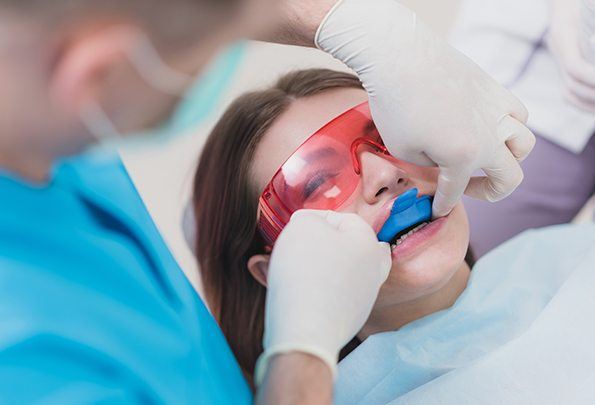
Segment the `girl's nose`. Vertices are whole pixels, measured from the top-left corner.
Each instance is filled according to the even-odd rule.
[[[369,151],[362,151],[359,156],[361,170],[363,197],[368,204],[374,204],[380,201],[384,201],[402,193],[407,190],[410,180],[408,174],[399,164],[398,160],[386,155],[382,155]]]

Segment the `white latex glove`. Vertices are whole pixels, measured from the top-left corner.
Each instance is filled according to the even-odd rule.
[[[378,242],[376,235],[370,226],[355,214],[341,214],[336,212],[303,210],[295,213],[276,242],[270,261],[267,282],[268,286],[265,321],[264,352],[258,362],[255,375],[257,384],[261,382],[271,357],[277,354],[297,351],[314,355],[326,362],[334,374],[339,352],[360,330],[369,316],[381,286],[388,276],[392,263],[389,244]]]
[[[391,154],[409,162],[422,165],[438,165],[441,170],[433,208],[435,217],[448,214],[464,193],[476,198],[497,201],[509,195],[522,182],[523,174],[518,162],[528,155],[535,143],[535,137],[525,125],[529,115],[522,103],[507,90],[490,77],[477,65],[433,33],[417,19],[414,13],[394,0],[341,0],[321,24],[316,37],[317,46],[345,63],[358,74],[369,95],[372,114],[383,139]],[[482,169],[488,177],[470,178],[477,169]]]
[[[560,68],[565,86],[564,90],[566,98],[576,106],[589,112],[595,113],[595,63],[595,35],[588,39],[586,35],[593,35],[595,31],[589,33],[586,25],[581,19],[581,2],[577,0],[554,0],[552,4],[552,20],[548,39],[549,47]],[[591,24],[595,28],[595,12],[589,16],[586,6],[582,10],[585,21],[591,18]],[[582,49],[586,53],[591,55],[593,59],[591,63],[585,58]]]

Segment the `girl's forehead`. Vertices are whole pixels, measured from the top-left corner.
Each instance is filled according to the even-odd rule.
[[[252,171],[259,193],[262,191],[283,163],[312,135],[330,121],[344,112],[358,105],[367,100],[367,96],[364,90],[351,88],[331,90],[312,96],[295,100],[291,105],[273,124],[266,133],[257,147],[252,167]]]

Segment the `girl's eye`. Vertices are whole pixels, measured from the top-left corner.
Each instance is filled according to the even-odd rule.
[[[317,173],[309,179],[307,184],[304,186],[303,193],[303,197],[305,201],[310,197],[324,185],[325,183],[338,175],[337,173]]]

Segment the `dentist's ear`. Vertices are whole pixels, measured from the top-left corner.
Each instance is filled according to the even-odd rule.
[[[95,100],[101,98],[111,75],[118,66],[125,63],[129,63],[127,55],[139,40],[140,32],[138,28],[130,24],[128,25],[116,25],[93,31],[74,33],[57,46],[55,61],[51,73],[50,94],[53,100],[77,113],[82,105],[91,99]]]
[[[248,261],[247,265],[248,269],[251,274],[259,283],[265,287],[267,287],[268,270],[269,266],[270,259],[270,255],[266,255],[256,255],[251,257]]]

